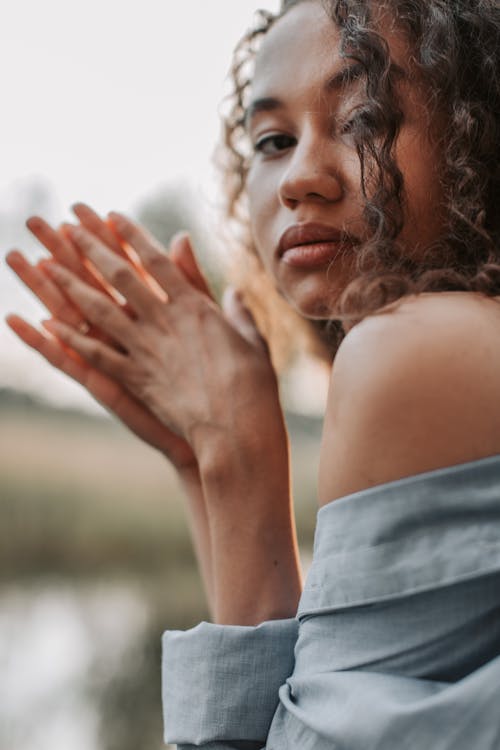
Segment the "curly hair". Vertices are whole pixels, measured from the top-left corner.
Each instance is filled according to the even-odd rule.
[[[340,56],[357,61],[365,70],[366,98],[354,129],[354,140],[361,167],[361,186],[364,202],[364,219],[371,234],[356,255],[355,274],[335,303],[331,321],[301,322],[302,330],[316,333],[312,340],[326,342],[331,358],[343,338],[342,321],[352,325],[406,295],[429,291],[471,290],[492,297],[500,294],[500,55],[500,5],[497,0],[319,0],[340,31]],[[447,224],[445,233],[416,259],[401,251],[398,240],[404,221],[405,184],[395,158],[395,146],[402,120],[387,43],[377,26],[374,7],[388,11],[411,45],[415,74],[428,87],[430,109],[444,114],[445,127],[439,137],[445,164],[442,178]],[[232,90],[223,120],[224,136],[219,155],[226,196],[225,215],[236,232],[243,255],[239,257],[240,284],[275,353],[289,337],[282,334],[285,321],[292,326],[296,340],[299,317],[277,295],[263,269],[255,251],[249,229],[245,190],[249,161],[244,125],[244,117],[255,57],[263,37],[275,22],[302,0],[283,0],[279,14],[259,11],[253,28],[245,35],[236,48],[231,69]]]

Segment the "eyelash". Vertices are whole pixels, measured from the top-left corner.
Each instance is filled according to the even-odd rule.
[[[296,138],[282,133],[274,133],[263,137],[254,144],[254,152],[262,154],[265,156],[274,156],[296,144]],[[341,125],[340,131],[342,135],[349,135],[356,125],[369,129],[373,129],[373,116],[365,108],[360,108],[354,111],[353,115],[346,122]],[[270,144],[274,144],[275,148],[270,152],[265,150]],[[281,140],[281,145],[278,144]]]
[[[347,120],[342,126],[341,129],[342,134],[348,134],[352,131],[353,127],[357,125],[367,130],[373,131],[375,127],[375,122],[372,113],[365,108],[360,108],[354,112],[352,117]]]
[[[275,133],[263,137],[254,144],[254,151],[262,154],[266,156],[272,156],[291,147],[296,144],[296,139],[285,134],[279,133]],[[270,153],[266,153],[266,145],[273,143],[277,148]],[[277,143],[281,140],[286,141],[286,145],[281,144],[281,148]]]

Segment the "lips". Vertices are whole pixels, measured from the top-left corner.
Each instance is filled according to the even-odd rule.
[[[321,223],[305,223],[291,226],[281,236],[277,251],[278,257],[291,265],[306,267],[311,266],[319,266],[331,262],[341,247],[351,246],[357,243],[356,239],[336,228]]]

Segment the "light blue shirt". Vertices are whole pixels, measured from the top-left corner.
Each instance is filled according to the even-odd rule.
[[[163,694],[165,741],[179,744],[179,750],[260,750],[448,750],[500,750],[500,459],[499,455],[400,479],[346,496],[319,509],[313,560],[295,618],[266,622],[254,627],[201,624],[187,631],[166,631],[163,636]]]

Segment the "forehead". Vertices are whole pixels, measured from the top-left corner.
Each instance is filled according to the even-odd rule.
[[[256,59],[251,88],[252,99],[271,94],[279,95],[281,90],[305,88],[316,89],[334,70],[347,62],[340,55],[340,31],[318,0],[305,0],[295,6],[274,24],[264,38]],[[375,22],[378,30],[388,43],[391,60],[402,69],[408,69],[409,61],[411,57],[408,43],[387,12],[374,5]]]
[[[253,98],[259,96],[261,91],[287,84],[300,86],[303,82],[311,84],[311,71],[315,73],[314,77],[332,68],[339,56],[340,33],[334,23],[327,15],[321,4],[315,0],[306,0],[294,7],[273,25],[265,37],[257,55],[251,89]]]

